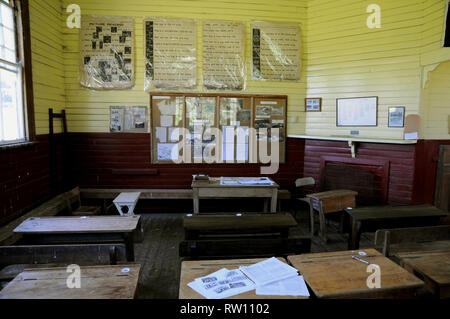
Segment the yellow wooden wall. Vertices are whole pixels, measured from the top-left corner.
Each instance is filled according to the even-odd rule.
[[[300,82],[251,81],[249,63],[247,90],[240,93],[285,94],[289,97],[288,117],[296,117],[296,123],[288,123],[288,135],[349,136],[350,128],[337,128],[335,120],[336,97],[379,96],[378,127],[354,128],[360,131],[360,137],[391,139],[403,139],[403,128],[387,128],[388,108],[392,106],[406,106],[406,114],[420,114],[422,118],[421,138],[449,138],[438,129],[428,134],[428,127],[443,124],[435,121],[434,111],[429,112],[428,93],[425,88],[427,80],[440,63],[450,59],[450,49],[441,49],[445,0],[342,0],[338,1],[322,0],[183,0],[135,0],[129,6],[121,0],[76,1],[84,14],[89,14],[133,17],[135,22],[135,87],[131,90],[113,91],[98,91],[82,88],[79,83],[79,45],[78,30],[67,28],[65,21],[67,16],[66,7],[74,2],[70,0],[30,0],[36,118],[37,134],[48,133],[47,111],[49,107],[66,108],[68,115],[68,126],[70,132],[109,132],[109,105],[148,105],[149,96],[144,91],[144,44],[143,17],[173,17],[178,18],[239,20],[247,23],[246,55],[250,64],[251,58],[249,21],[262,20],[300,23],[302,30],[302,73]],[[366,24],[367,16],[366,7],[374,2],[381,7],[381,29],[369,29]],[[323,98],[322,113],[304,113],[304,100],[306,96]],[[201,79],[201,29],[199,24],[198,31],[198,78]]]
[[[450,121],[450,61],[440,64],[435,70],[430,73],[428,85],[423,91],[424,98],[423,102],[426,107],[423,116],[424,120],[423,131],[423,139],[450,139],[449,129]]]
[[[350,130],[359,130],[359,137],[391,139],[402,139],[403,128],[388,128],[388,108],[392,106],[406,106],[406,114],[419,112],[420,53],[420,36],[422,29],[423,3],[419,0],[388,0],[368,1],[346,0],[335,1],[321,0],[311,0],[309,4],[308,12],[307,39],[307,97],[323,97],[322,113],[306,113],[306,135],[350,136]],[[336,98],[360,97],[379,96],[378,127],[336,128]],[[366,22],[369,15],[366,11],[367,5],[377,3],[381,9],[381,29],[368,29]]]
[[[29,0],[30,25],[31,39],[33,81],[36,134],[48,134],[48,109],[52,108],[57,112],[65,108],[65,83],[63,53],[63,38],[61,25],[62,21],[61,0]],[[55,132],[60,132],[62,127],[60,123],[55,121]]]
[[[79,39],[77,30],[68,28],[64,25],[62,30],[65,49],[63,55],[65,67],[66,101],[66,107],[68,115],[68,127],[70,132],[109,132],[109,105],[149,105],[149,94],[144,92],[144,40],[143,17],[164,17],[187,18],[202,20],[210,19],[235,20],[247,22],[247,40],[246,52],[249,64],[251,60],[250,37],[250,20],[260,20],[277,21],[298,23],[304,25],[306,21],[306,6],[307,0],[262,0],[258,1],[246,0],[194,0],[188,1],[166,0],[134,0],[131,5],[121,0],[98,1],[80,0],[75,2],[81,7],[82,14],[89,14],[133,17],[135,22],[135,86],[133,90],[115,91],[97,91],[81,88],[79,84],[78,71]],[[305,73],[303,69],[300,82],[247,81],[247,90],[240,93],[279,94],[288,94],[290,108],[287,116],[297,115],[300,119],[299,109],[303,108],[306,87],[305,82]],[[202,64],[201,53],[201,29],[199,24],[198,55],[198,65]],[[290,125],[290,133],[304,130],[299,122]],[[69,4],[75,3],[71,0],[63,0],[63,7],[64,17],[67,17],[66,8]],[[198,67],[198,79],[201,75],[201,68]],[[250,65],[248,65],[248,80],[250,77]]]

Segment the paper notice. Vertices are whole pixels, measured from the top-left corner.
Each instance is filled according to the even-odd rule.
[[[167,140],[166,137],[167,130],[166,127],[156,127],[156,136],[160,143],[166,143]]]
[[[173,126],[173,116],[162,115],[160,118],[160,120],[161,126],[165,127],[169,127]]]

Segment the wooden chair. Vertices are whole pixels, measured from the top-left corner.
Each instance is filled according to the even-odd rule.
[[[450,245],[450,225],[444,225],[442,226],[416,227],[391,229],[381,229],[376,231],[375,236],[375,247],[387,257],[395,253],[403,251],[426,250],[432,250],[449,249]]]
[[[314,186],[315,188],[315,182],[314,178],[310,177],[303,177],[305,178],[300,178],[295,181],[295,190],[293,198],[296,200],[302,201],[307,203],[309,207],[310,217],[310,224],[311,238],[314,234],[314,213],[313,208],[310,201],[310,198],[306,197],[300,197],[301,192],[300,194],[299,190],[303,190],[304,187],[309,186]],[[295,218],[297,215],[297,205],[298,204],[294,203],[294,210]]]
[[[75,216],[86,216],[99,215],[101,212],[101,207],[97,206],[82,206],[81,203],[81,199],[80,190],[78,186],[70,191],[66,192],[66,199],[68,211],[70,215]]]

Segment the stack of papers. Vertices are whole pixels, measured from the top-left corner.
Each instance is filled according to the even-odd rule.
[[[220,299],[229,297],[256,289],[256,295],[291,296],[310,296],[304,280],[302,276],[299,276],[296,269],[273,257],[250,266],[243,266],[238,269],[230,270],[224,268],[207,276],[198,278],[187,285],[207,299]]]
[[[290,266],[274,257],[249,266],[243,266],[239,269],[256,284],[256,295],[279,295],[302,296],[309,296],[309,293],[305,283],[303,277],[298,275],[297,269]]]
[[[254,283],[247,278],[242,272],[237,269],[235,270],[229,270],[224,268],[207,276],[198,278],[187,285],[207,299],[220,299],[243,293],[255,289]]]

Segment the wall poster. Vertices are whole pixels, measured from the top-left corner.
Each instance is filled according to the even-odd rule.
[[[82,16],[80,34],[80,84],[88,88],[97,89],[124,89],[134,87],[134,22],[132,18],[116,17],[90,16]]]
[[[195,20],[185,19],[169,19],[156,18],[144,20],[145,42],[145,57],[146,61],[145,76],[145,90],[153,89],[167,89],[171,90],[186,89],[194,89],[197,84],[197,72],[196,68],[197,64],[196,53],[197,27]]]
[[[301,68],[300,39],[300,26],[296,24],[276,23],[255,21],[251,23],[252,45],[252,80],[259,80],[290,81],[299,81]]]
[[[225,21],[214,21],[203,21],[203,86],[208,89],[245,90],[246,78],[245,47],[245,25],[243,22]]]

